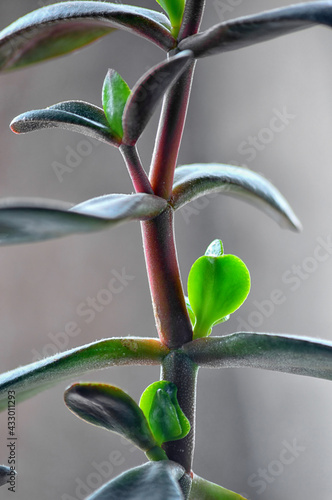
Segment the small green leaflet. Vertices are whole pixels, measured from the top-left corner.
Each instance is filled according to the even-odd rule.
[[[111,69],[108,72],[104,81],[102,92],[102,100],[104,111],[112,132],[121,140],[123,135],[122,117],[126,103],[131,93],[130,89],[127,84],[115,70]]]

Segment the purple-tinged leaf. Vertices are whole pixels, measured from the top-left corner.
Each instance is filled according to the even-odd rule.
[[[190,491],[189,500],[246,500],[245,498],[238,494],[232,491],[226,489],[216,484],[206,480],[200,477],[193,473],[192,487]]]
[[[65,101],[44,109],[26,112],[14,118],[10,125],[12,131],[18,134],[25,133],[46,128],[60,128],[77,132],[113,145],[119,147],[121,142],[110,127],[108,122],[102,109],[98,107],[83,101]]]
[[[169,353],[169,349],[162,345],[159,340],[135,337],[117,338],[105,339],[72,349],[9,371],[0,375],[0,412],[8,407],[8,390],[16,390],[16,403],[25,400],[55,385],[61,381],[86,372],[113,366],[134,365],[157,365],[161,363],[165,356]]]
[[[175,41],[170,32],[171,28],[169,21],[165,15],[148,9],[126,5],[97,1],[71,1],[58,3],[39,9],[28,14],[19,19],[0,32],[0,70],[9,70],[19,68],[55,57],[64,55],[88,44],[117,29],[122,29],[144,37],[153,42],[164,50],[168,50],[174,47]]]
[[[75,383],[66,389],[64,396],[66,406],[77,416],[87,422],[94,425],[99,426],[123,436],[145,452],[153,448],[158,444],[153,436],[146,418],[143,412],[136,402],[125,392],[119,388],[108,384],[94,383]]]
[[[256,368],[332,380],[332,342],[314,340],[316,339],[261,333],[244,333],[240,332],[221,337],[214,337],[198,339],[185,345],[183,349],[192,361],[203,367],[219,368],[234,367],[245,367]]]
[[[180,208],[187,203],[210,193],[221,193],[237,197],[261,209],[268,215],[278,222],[280,226],[296,231],[301,230],[301,224],[289,205],[285,199],[281,194],[270,182],[260,175],[246,168],[219,164],[195,164],[178,167],[175,172],[172,197],[170,203],[176,209]]]
[[[130,145],[134,145],[142,133],[164,95],[178,77],[188,68],[190,63],[193,59],[191,51],[186,51],[180,53],[157,65],[144,74],[134,87],[126,105],[123,116],[123,130],[124,130],[123,143]]]
[[[224,22],[214,26],[202,33],[196,34],[181,41],[179,45],[179,50],[192,50],[197,58],[204,57],[249,46],[261,42],[273,39],[280,36],[311,27],[317,24],[332,27],[332,5],[331,1],[319,1],[315,2],[309,2],[276,9],[253,15],[243,17]]]
[[[167,460],[163,460],[156,462],[150,462],[125,472],[115,478],[89,496],[86,500],[110,500],[112,499],[121,500],[185,500],[178,482],[184,474],[184,469],[177,463]]]
[[[113,194],[91,199],[74,206],[63,202],[34,199],[13,199],[3,200],[0,206],[0,245],[6,245],[42,241],[74,234],[86,233],[109,228],[122,222],[133,220],[145,220],[155,217],[168,206],[166,201],[156,196],[147,194],[135,194],[131,195],[121,194]]]

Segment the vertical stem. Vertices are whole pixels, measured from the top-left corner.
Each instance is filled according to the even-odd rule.
[[[197,33],[199,29],[201,22],[204,10],[205,4],[205,0],[186,0],[186,4],[181,27],[178,38],[178,41]]]
[[[180,407],[190,421],[191,429],[188,435],[184,438],[180,440],[170,442],[163,445],[169,459],[178,463],[184,467],[187,473],[191,473],[192,467],[195,438],[195,420],[196,398],[196,386],[198,366],[192,362],[186,354],[180,351],[173,351],[166,356],[162,364],[161,378],[174,383],[178,389],[177,396]]]
[[[150,178],[151,184],[155,194],[166,199],[171,198],[173,179],[183,132],[190,94],[195,63],[194,61],[174,84],[165,96],[162,109],[154,152],[153,153]]]
[[[125,161],[126,165],[134,186],[136,192],[143,193],[154,194],[150,183],[147,175],[143,168],[142,164],[137,151],[136,146],[133,146],[122,144],[119,149]]]
[[[162,343],[166,345],[170,348],[177,348],[192,340],[192,329],[185,302],[180,275],[174,241],[173,214],[173,209],[169,206],[165,211],[155,218],[151,220],[142,222],[143,243],[147,268],[152,301],[158,334]]]

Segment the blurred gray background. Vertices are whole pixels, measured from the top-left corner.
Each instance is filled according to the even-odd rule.
[[[315,28],[249,48],[198,62],[179,163],[212,162],[243,164],[271,179],[289,201],[305,227],[300,235],[281,229],[265,215],[242,202],[221,195],[192,206],[192,210],[176,214],[176,230],[179,260],[184,285],[191,266],[214,238],[222,238],[227,253],[239,255],[251,270],[252,289],[246,302],[227,324],[216,327],[213,334],[222,335],[246,328],[253,331],[287,333],[331,340],[331,285],[332,257],[318,263],[313,251],[331,237],[332,125],[332,32],[325,28]],[[332,400],[330,382],[249,369],[201,370],[199,375],[196,450],[194,468],[199,475],[247,495],[250,500],[331,499]],[[129,223],[104,233],[71,237],[39,244],[0,248],[1,372],[31,362],[36,354],[52,354],[58,333],[71,321],[78,323],[81,333],[68,341],[67,349],[105,337],[133,335],[156,336],[145,269],[139,223]],[[51,198],[75,203],[110,192],[131,193],[132,186],[119,153],[103,144],[87,146],[86,137],[70,132],[51,130],[16,137],[7,127],[13,117],[27,110],[41,108],[63,100],[80,99],[99,105],[102,84],[108,67],[116,69],[131,87],[146,69],[164,58],[163,53],[147,41],[119,31],[73,55],[0,77],[0,148],[1,154],[0,195]],[[1,488],[1,499],[78,500],[104,481],[145,460],[143,455],[114,435],[78,420],[64,406],[62,396],[67,383],[63,383],[20,405],[17,412],[18,440],[18,477],[16,494]],[[112,368],[78,378],[82,380],[103,381],[119,386],[138,399],[144,388],[159,377],[158,367]],[[225,19],[289,4],[284,0],[218,1],[208,0],[202,29]],[[106,286],[113,272],[123,270],[135,278],[88,324],[76,309]],[[291,116],[283,129],[249,155],[246,142],[266,129],[274,115],[286,111]],[[33,0],[13,0],[1,3],[1,28],[42,4]],[[158,116],[154,117],[138,144],[145,165],[149,164]],[[79,155],[77,166],[57,179],[54,162],[65,164],[68,151],[78,151],[85,140],[86,156]],[[0,464],[7,461],[6,436],[7,415],[1,415]],[[271,293],[280,289],[282,303],[271,306]],[[160,9],[152,0],[142,0],[139,5]],[[279,461],[287,455],[287,464]]]

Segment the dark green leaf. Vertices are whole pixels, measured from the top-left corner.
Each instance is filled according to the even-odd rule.
[[[111,129],[120,142],[121,142],[123,136],[122,119],[124,108],[131,92],[127,84],[115,70],[110,69],[107,74],[104,83],[102,93],[102,99],[104,111]]]
[[[135,401],[125,392],[119,388],[107,384],[93,383],[76,383],[71,386],[65,391],[64,398],[67,407],[77,416],[93,425],[100,426],[123,436],[144,451],[148,451],[157,445],[144,414]]]
[[[208,481],[194,474],[193,476],[192,487],[190,493],[189,500],[247,500],[240,495],[232,491],[226,489],[214,483]]]
[[[332,27],[332,5],[330,1],[319,1],[315,2],[309,2],[276,9],[258,14],[247,16],[221,23],[202,33],[194,35],[183,40],[179,45],[180,50],[192,50],[196,57],[203,57],[241,48],[278,37],[293,32],[308,28],[318,24]]]
[[[9,475],[11,471],[9,467],[2,465],[0,465],[0,486],[2,486],[6,484],[6,483],[10,481],[10,477]]]
[[[173,189],[173,193],[171,201],[172,206],[176,209],[197,198],[208,194],[221,192],[232,196],[241,198],[250,203],[257,206],[277,221],[280,225],[296,231],[301,230],[301,224],[283,196],[280,193],[270,182],[260,175],[251,171],[247,168],[230,166],[221,164],[196,164],[178,167],[175,171]]]
[[[332,380],[332,343],[327,341],[318,341],[310,338],[290,337],[281,335],[258,333],[235,333],[222,337],[213,337],[196,340],[184,346],[185,353],[196,363],[202,366],[215,368],[232,367],[249,367],[263,369]]]
[[[188,293],[189,301],[196,318],[194,329],[194,338],[205,337],[210,334],[212,326],[224,321],[227,316],[231,314],[239,308],[245,300],[250,290],[250,275],[248,270],[242,260],[233,255],[219,255],[223,250],[222,243],[213,242],[207,249],[207,254],[199,258],[192,266],[188,278]]]
[[[177,388],[175,384],[164,380],[153,383],[147,387],[143,393],[140,400],[139,405],[148,421],[151,429],[156,440],[159,445],[166,442],[181,439],[189,433],[190,429],[190,423],[180,407],[177,398]]]
[[[85,500],[180,500],[184,500],[181,490],[178,483],[184,473],[184,469],[178,464],[174,462],[163,460],[165,461],[150,462],[125,472],[109,482],[91,495]]]
[[[45,128],[61,128],[84,134],[115,146],[119,146],[121,142],[110,127],[102,109],[98,107],[83,101],[66,101],[44,109],[26,112],[14,118],[10,125],[13,132],[20,134]]]
[[[166,207],[167,202],[157,196],[146,194],[135,194],[131,195],[113,194],[91,199],[73,207],[63,202],[52,202],[48,200],[30,199],[10,199],[2,201],[0,205],[0,245],[6,245],[42,241],[72,234],[86,233],[108,228],[125,221],[135,220],[144,220],[155,217]]]
[[[124,133],[123,142],[130,145],[135,144],[149,121],[165,93],[179,76],[188,68],[192,58],[192,52],[186,51],[169,58],[169,59],[155,66],[145,73],[132,89],[132,93],[128,100],[124,111],[123,120]]]
[[[129,337],[125,338],[118,338],[106,339],[72,349],[18,368],[0,375],[0,412],[8,406],[8,390],[16,390],[16,402],[22,401],[56,384],[60,381],[85,372],[117,365],[142,365],[147,364],[158,365],[170,351],[156,339],[144,339],[136,337]]]
[[[122,29],[144,37],[166,50],[173,48],[175,42],[170,32],[171,27],[166,16],[151,10],[132,6],[96,1],[70,1],[47,6],[32,12],[19,19],[0,32],[0,70],[9,70],[18,68],[66,54],[92,42],[116,29]]]

